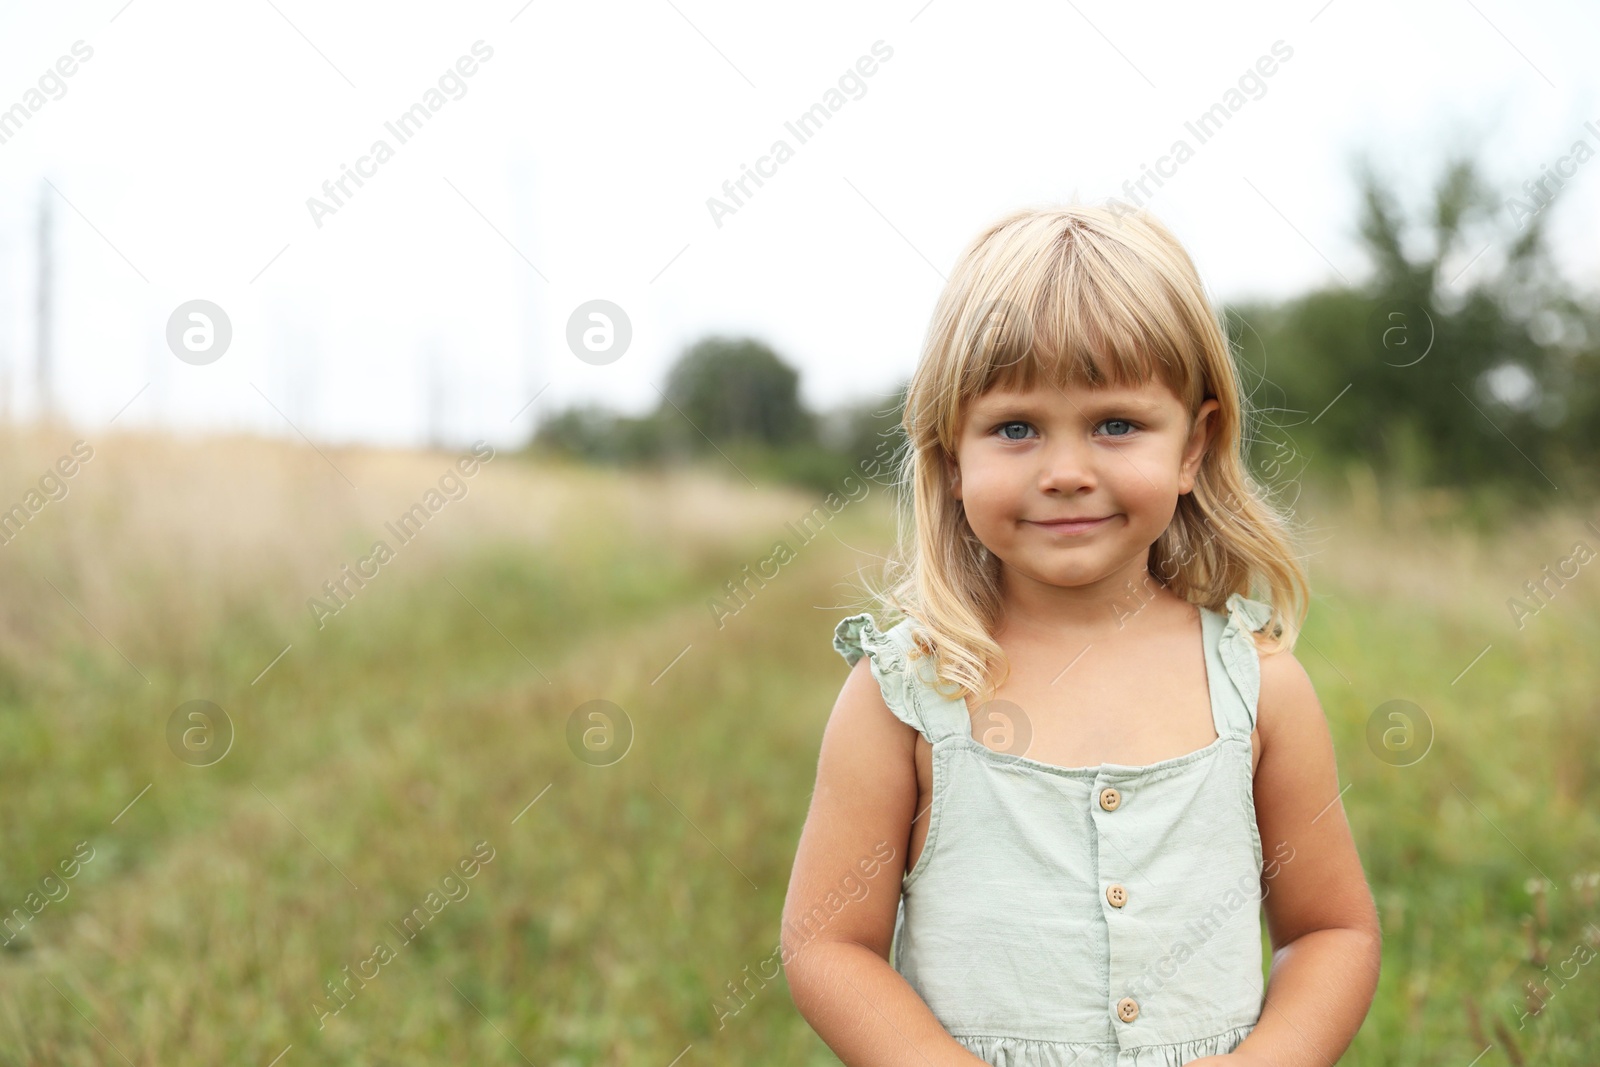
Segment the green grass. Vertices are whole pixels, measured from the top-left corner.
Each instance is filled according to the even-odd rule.
[[[837,1062],[794,1009],[780,974],[720,1026],[730,993],[774,953],[787,878],[813,783],[821,731],[846,669],[828,644],[852,573],[889,542],[884,495],[851,506],[720,630],[706,602],[814,502],[806,495],[732,486],[740,511],[698,518],[721,535],[685,535],[690,522],[616,521],[648,487],[616,474],[593,480],[594,508],[565,508],[538,547],[474,526],[400,561],[318,632],[302,609],[307,589],[267,562],[203,612],[173,559],[127,574],[128,622],[102,624],[149,683],[87,626],[51,630],[51,656],[8,670],[0,706],[1,906],[12,908],[82,839],[96,854],[0,957],[0,1064],[199,1063],[302,1063],[669,1064],[803,1064]],[[1527,1064],[1588,1064],[1600,1042],[1600,960],[1582,967],[1520,1031],[1532,925],[1552,973],[1600,916],[1593,893],[1571,879],[1600,870],[1595,787],[1600,748],[1597,581],[1586,572],[1520,633],[1509,626],[1503,600],[1569,545],[1576,523],[1560,520],[1479,545],[1418,523],[1383,524],[1330,496],[1315,513],[1336,547],[1312,561],[1318,601],[1296,654],[1316,683],[1338,751],[1343,798],[1384,921],[1384,971],[1370,1017],[1343,1063],[1462,1065],[1511,1064],[1501,1029]],[[212,767],[185,766],[165,746],[166,715],[195,696],[222,704],[237,727],[233,751]],[[1371,710],[1395,697],[1422,705],[1437,729],[1432,751],[1414,767],[1387,766],[1366,745]],[[612,766],[586,765],[566,745],[569,713],[597,697],[621,705],[635,728],[631,751]],[[393,930],[481,840],[495,855],[411,942]],[[394,955],[320,1027],[327,988],[383,942]],[[322,545],[310,574],[362,545],[359,524],[301,535]],[[57,584],[92,590],[92,567],[62,557]],[[1551,880],[1542,920],[1528,884],[1543,872]],[[83,594],[85,613],[104,621],[115,603]],[[119,520],[93,511],[109,544]],[[539,495],[507,511],[543,515]],[[258,682],[251,681],[291,641],[294,647]]]

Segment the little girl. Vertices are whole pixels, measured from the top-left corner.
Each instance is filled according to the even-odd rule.
[[[1205,1064],[1329,1067],[1345,1051],[1367,1012],[1378,980],[1380,936],[1376,912],[1345,817],[1330,736],[1311,682],[1291,652],[1310,594],[1281,516],[1244,466],[1242,394],[1230,347],[1188,255],[1161,223],[1124,205],[1016,211],[981,234],[963,254],[941,296],[905,402],[901,533],[893,582],[880,601],[886,626],[864,611],[838,623],[832,645],[853,666],[824,731],[815,790],[784,906],[782,961],[800,1013],[846,1064],[1132,1067]],[[1270,978],[1263,980],[1262,910],[1272,945]]]

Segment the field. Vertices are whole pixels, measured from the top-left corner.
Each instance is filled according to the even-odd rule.
[[[770,975],[789,869],[811,790],[821,730],[846,670],[829,637],[893,533],[885,486],[850,504],[802,547],[788,530],[819,503],[812,493],[751,486],[730,469],[649,476],[540,464],[504,452],[453,478],[468,453],[309,448],[255,439],[117,435],[87,441],[94,453],[0,551],[0,918],[0,1064],[825,1064],[837,1062]],[[1600,1037],[1599,925],[1600,593],[1587,561],[1519,629],[1507,602],[1583,543],[1600,547],[1594,508],[1479,532],[1446,496],[1388,497],[1352,476],[1300,496],[1316,602],[1297,653],[1316,684],[1337,745],[1344,798],[1386,930],[1381,988],[1345,1064],[1593,1064]],[[73,448],[72,432],[6,431],[1,508],[10,508]],[[1373,710],[1395,698],[1419,705],[1435,734],[1422,760],[1398,767],[1367,740]],[[797,555],[738,604],[724,596],[782,537]],[[389,528],[421,501],[431,518],[407,540]],[[712,599],[739,609],[717,624]],[[611,704],[610,721],[574,716]]]

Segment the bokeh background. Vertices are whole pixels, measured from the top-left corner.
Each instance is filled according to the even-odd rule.
[[[1015,206],[1119,197],[1149,207],[1185,241],[1226,319],[1251,395],[1250,467],[1302,523],[1315,600],[1296,654],[1315,682],[1337,745],[1342,793],[1386,932],[1382,982],[1347,1064],[1591,1064],[1600,1045],[1600,878],[1596,450],[1600,421],[1600,101],[1592,53],[1600,15],[1580,3],[1140,5],[922,2],[761,8],[713,2],[384,4],[109,2],[0,11],[0,1063],[828,1064],[837,1060],[794,1010],[775,965],[780,911],[826,719],[846,669],[829,642],[893,540],[893,486],[868,461],[897,446],[898,402],[950,264],[979,228]]]

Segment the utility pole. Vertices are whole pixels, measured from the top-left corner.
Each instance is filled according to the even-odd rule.
[[[436,337],[430,336],[425,346],[424,361],[426,388],[426,401],[427,443],[430,448],[437,449],[443,448],[447,382],[443,369],[439,343]]]
[[[48,192],[41,188],[38,219],[38,273],[36,323],[36,366],[39,418],[40,424],[50,424],[54,414],[52,362],[52,331],[53,275],[50,202]]]

